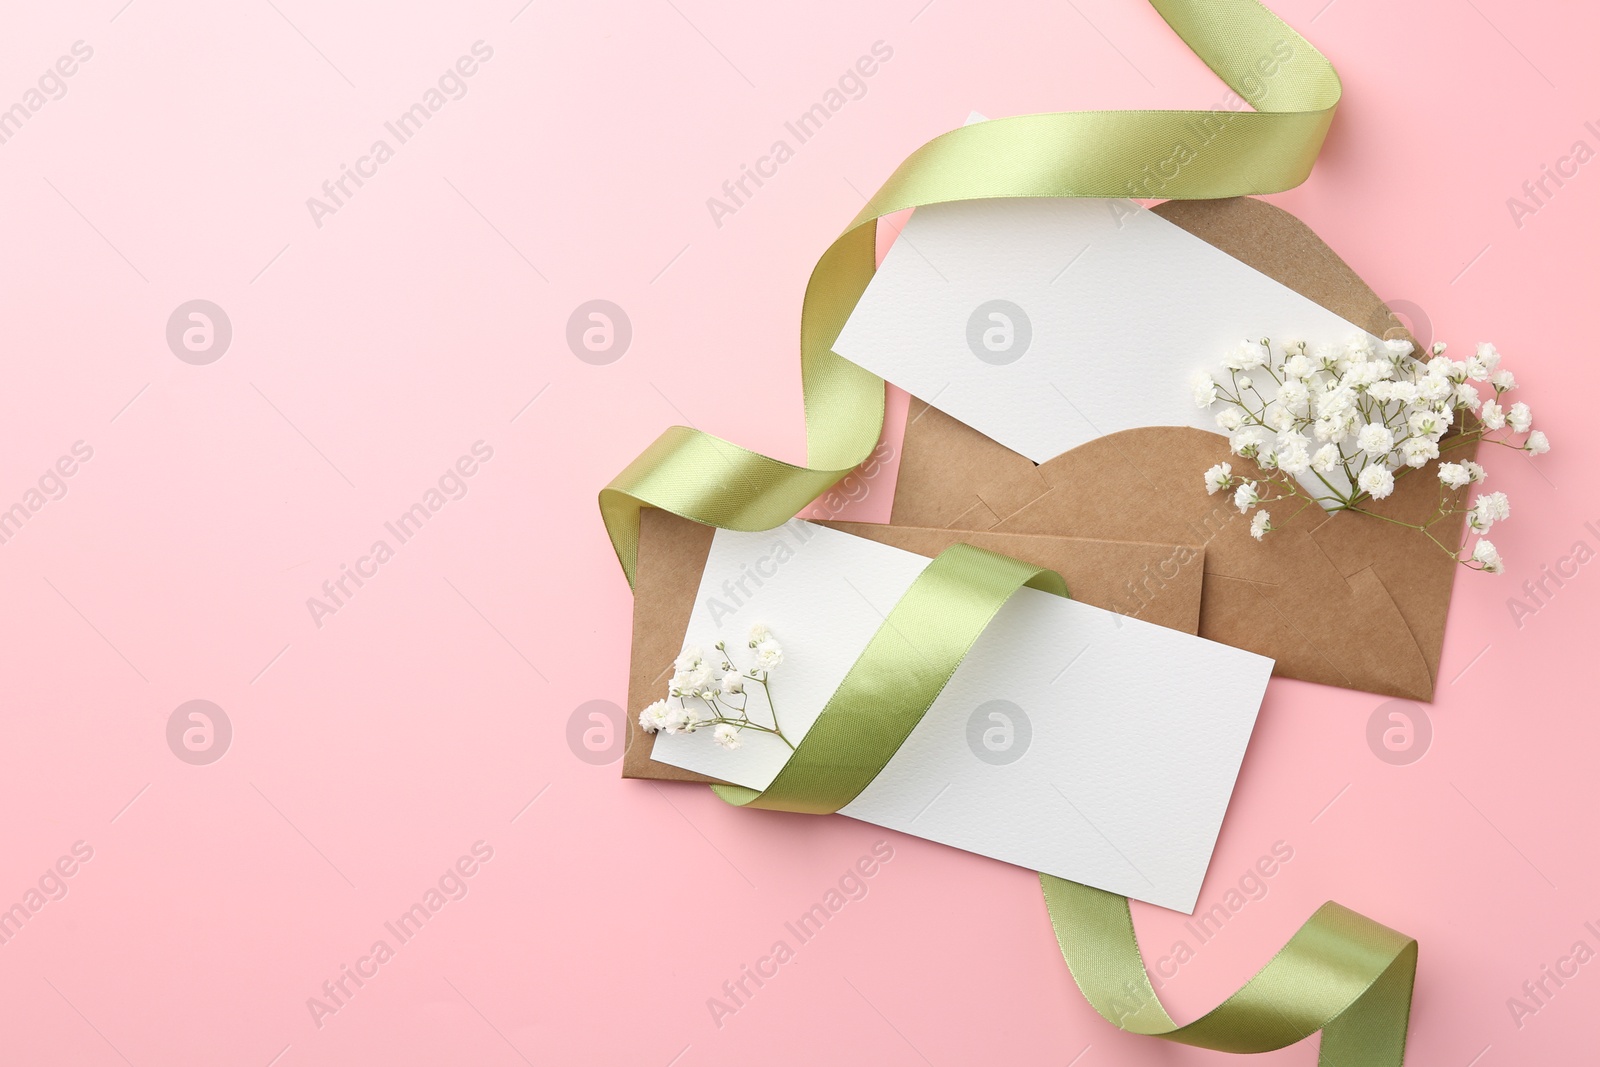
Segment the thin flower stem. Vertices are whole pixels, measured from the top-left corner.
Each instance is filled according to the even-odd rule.
[[[766,696],[769,708],[773,721],[773,732],[790,747],[791,751],[795,751],[795,745],[789,742],[787,738],[782,732],[779,724],[774,701],[766,679],[764,678],[755,679],[761,685]]]
[[[1315,502],[1308,497],[1301,506],[1284,521],[1286,523],[1291,521]]]
[[[1408,523],[1364,509],[1352,508],[1351,510],[1357,513],[1370,516],[1392,524],[1420,532],[1452,558],[1459,559],[1459,550],[1447,547],[1429,532],[1427,525]]]

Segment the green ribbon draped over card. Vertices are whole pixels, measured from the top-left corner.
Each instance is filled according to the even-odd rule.
[[[1282,191],[1303,182],[1316,160],[1342,90],[1327,58],[1255,0],[1150,0],[1169,25],[1253,111],[1098,111],[1020,116],[968,125],[929,141],[902,163],[816,263],[807,286],[801,316],[801,357],[808,463],[791,465],[688,427],[671,427],[602,490],[598,504],[629,583],[636,568],[640,508],[654,506],[720,529],[765,530],[784,523],[866,458],[881,436],[884,407],[883,380],[834,354],[831,347],[875,270],[876,220],[895,211],[941,202],[998,197],[1117,197],[1207,199]],[[1161,1007],[1140,955],[1127,898],[1041,874],[1048,912],[1063,955],[1084,996],[1100,1014],[1125,1031],[1241,1054],[1279,1048],[1322,1031],[1321,1065],[1400,1065],[1403,1061],[1417,953],[1416,941],[1330,902],[1319,909],[1260,972],[1216,1009],[1179,1027]],[[714,787],[734,804],[817,813],[837,811],[863,790],[914,728],[997,610],[1024,584],[1066,596],[1060,576],[971,546],[957,544],[929,565],[888,616],[784,769],[766,790]]]

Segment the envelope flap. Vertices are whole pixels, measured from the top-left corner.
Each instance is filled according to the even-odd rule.
[[[1273,509],[1280,528],[1259,544],[1228,498],[1206,496],[1200,474],[1214,463],[1227,462],[1246,477],[1263,477],[1250,461],[1230,455],[1222,435],[1181,427],[1148,427],[1108,434],[1037,466],[934,407],[914,402],[905,440],[893,521],[1106,539],[1156,540],[1207,546],[1200,635],[1272,656],[1281,675],[1419,700],[1432,700],[1455,569],[1454,561],[1418,532],[1366,516],[1308,511],[1291,520]],[[1405,329],[1357,274],[1297,218],[1264,201],[1237,198],[1217,201],[1171,201],[1153,209],[1175,224],[1378,336],[1410,338]],[[1418,523],[1431,515],[1438,489],[1427,477],[1401,477],[1392,496],[1372,508],[1387,516]],[[1448,543],[1461,529],[1435,526],[1434,534]],[[1472,458],[1474,447],[1453,449],[1452,458]]]

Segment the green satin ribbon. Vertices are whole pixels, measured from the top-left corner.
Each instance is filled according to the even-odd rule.
[[[908,157],[820,258],[808,281],[801,316],[801,363],[807,439],[807,465],[788,464],[687,427],[671,427],[602,490],[598,504],[629,584],[635,577],[640,509],[651,505],[720,529],[763,530],[781,525],[865,459],[882,434],[883,381],[834,354],[831,347],[874,272],[877,219],[898,210],[965,199],[1013,197],[1217,198],[1283,191],[1304,181],[1320,150],[1340,95],[1338,76],[1323,55],[1254,0],[1150,0],[1169,25],[1253,111],[1101,111],[1022,116],[970,125],[935,138]],[[1316,912],[1267,966],[1216,1010],[1182,1027],[1162,1010],[1140,956],[1127,899],[1042,874],[1047,907],[1063,956],[1084,995],[1100,1014],[1123,1029],[1186,1044],[1237,1052],[1267,1051],[1322,1031],[1319,1063],[1329,1067],[1402,1064],[1416,958],[1415,941],[1330,902]],[[963,544],[931,563],[891,613],[777,779],[765,791],[716,787],[734,804],[808,812],[837,811],[864,788],[920,720],[976,638],[1009,596],[1025,584],[1066,595],[1058,576]]]
[[[1399,1067],[1403,1064],[1418,951],[1417,941],[1331,901],[1322,905],[1259,972],[1218,1007],[1189,1024],[1178,1026],[1159,1003],[1143,963],[1127,898],[1041,873],[1046,904],[1060,950],[1081,992],[1099,1014],[1122,1029],[1183,1044],[1234,1053],[1258,1053],[1284,1048],[1321,1030],[1320,1067]]]
[[[1399,1067],[1403,1062],[1417,954],[1416,941],[1334,903],[1325,903],[1256,976],[1214,1010],[1187,1025],[1178,1026],[1159,1003],[1141,955],[1127,898],[1041,873],[1047,910],[1062,954],[1084,997],[1105,1019],[1127,1031],[1236,1054],[1279,1049],[1322,1031],[1319,1063],[1327,1067]],[[764,791],[723,785],[712,788],[729,803],[796,812],[832,813],[849,804],[879,773],[926,713],[974,642],[1008,599],[1025,585],[1067,597],[1065,585],[1057,573],[965,544],[956,544],[929,564],[894,606],[776,778]]]
[[[801,362],[807,438],[807,465],[785,463],[688,427],[670,427],[600,493],[600,511],[629,583],[635,574],[640,508],[651,505],[717,528],[767,530],[785,522],[865,459],[881,437],[884,397],[882,380],[831,352],[832,346],[875,269],[876,219],[902,209],[965,199],[1013,197],[1126,197],[1202,199],[1281,191],[1299,185],[1311,171],[1340,95],[1340,80],[1324,56],[1255,0],[1150,0],[1173,29],[1254,111],[1096,111],[1017,116],[965,126],[928,141],[901,164],[815,265],[807,286],[801,316]]]
[[[1023,585],[1069,596],[1058,573],[966,544],[955,544],[926,567],[895,606],[771,784],[763,791],[728,785],[712,786],[718,795],[734,805],[822,814],[834,813],[851,802],[876,777],[937,698],[972,645],[1008,598]]]

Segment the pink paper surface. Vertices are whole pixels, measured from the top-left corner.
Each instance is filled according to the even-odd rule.
[[[631,601],[594,507],[595,492],[669,424],[684,422],[781,457],[803,458],[796,329],[804,282],[818,254],[907,153],[976,109],[992,116],[1077,108],[1212,107],[1226,91],[1143,4],[711,3],[213,4],[110,0],[17,8],[0,43],[0,110],[21,103],[0,147],[6,221],[0,308],[0,510],[22,505],[0,544],[5,721],[0,907],[21,904],[0,947],[6,1062],[91,1064],[940,1063],[1210,1064],[1233,1061],[1116,1032],[1081,1001],[1054,948],[1035,879],[1016,869],[849,821],[736,811],[700,788],[617,780]],[[1600,476],[1586,403],[1598,393],[1587,320],[1599,264],[1600,163],[1575,163],[1575,142],[1600,150],[1594,13],[1563,4],[1291,2],[1276,8],[1334,58],[1347,92],[1316,174],[1278,202],[1308,221],[1429,338],[1496,341],[1557,450],[1536,462],[1497,452],[1487,462],[1517,512],[1493,537],[1510,563],[1503,578],[1463,574],[1454,597],[1438,702],[1425,710],[1298,683],[1274,681],[1200,903],[1228,916],[1201,940],[1184,916],[1139,906],[1135,921],[1174,1015],[1191,1019],[1252,974],[1320,902],[1332,898],[1422,940],[1411,1063],[1582,1063],[1592,1056],[1600,963],[1571,964],[1576,941],[1600,951],[1594,656]],[[803,944],[785,927],[879,847],[868,889]],[[881,41],[891,55],[803,142],[787,129]],[[1432,725],[1425,756],[1397,764],[1380,739],[1393,711]],[[224,309],[232,341],[182,343],[190,300]],[[626,309],[630,344],[604,351],[604,322],[574,313],[597,299]],[[783,939],[795,955],[735,1004],[726,991]],[[706,206],[747,165],[768,172],[729,213]],[[1278,843],[1293,856],[1258,886],[1246,876]],[[1263,1062],[1313,1064],[1309,1043]],[[386,128],[424,102],[404,140]],[[780,138],[793,158],[762,162]]]

